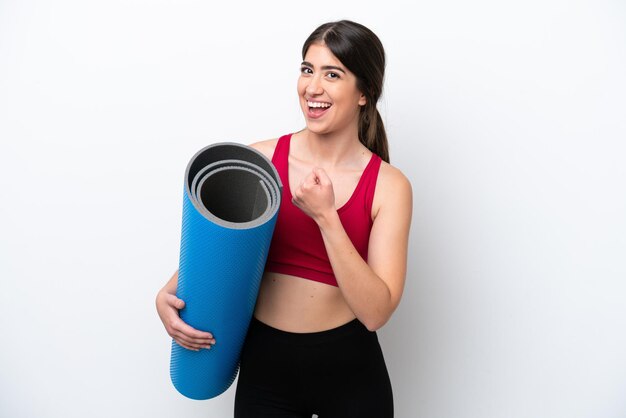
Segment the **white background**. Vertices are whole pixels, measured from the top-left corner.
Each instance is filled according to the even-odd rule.
[[[366,24],[380,36],[388,53],[386,88],[380,107],[390,136],[392,162],[409,176],[415,192],[408,279],[402,305],[380,335],[394,386],[397,418],[616,418],[626,416],[626,4],[622,1],[531,0],[520,2],[476,0],[417,1],[410,7],[394,1],[270,2],[23,0],[0,0],[0,339],[0,416],[9,418],[90,417],[231,417],[234,387],[216,399],[195,402],[179,395],[169,381],[170,342],[154,310],[154,295],[177,267],[184,169],[190,157],[203,146],[218,141],[254,142],[300,129],[303,125],[295,90],[302,42],[319,23],[345,17]]]

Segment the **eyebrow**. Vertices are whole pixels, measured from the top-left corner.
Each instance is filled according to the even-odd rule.
[[[340,71],[345,74],[346,74],[346,72],[343,68],[336,66],[328,65],[326,65],[321,67],[322,70],[335,70]],[[303,61],[301,65],[310,67],[314,68],[314,65],[306,61]]]

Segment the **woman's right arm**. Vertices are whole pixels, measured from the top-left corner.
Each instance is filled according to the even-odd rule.
[[[185,304],[184,301],[176,297],[176,293],[178,278],[178,271],[176,271],[172,277],[158,293],[156,299],[156,307],[160,318],[167,332],[177,343],[183,347],[191,350],[198,351],[204,348],[209,350],[215,341],[211,333],[197,330],[185,323],[179,316],[179,310],[184,308]]]

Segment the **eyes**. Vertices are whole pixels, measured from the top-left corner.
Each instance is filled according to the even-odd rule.
[[[327,78],[332,80],[339,79],[341,78],[340,73],[328,70],[327,70],[324,75]],[[306,66],[302,66],[300,70],[302,76],[303,75],[313,75],[313,69],[310,67]]]

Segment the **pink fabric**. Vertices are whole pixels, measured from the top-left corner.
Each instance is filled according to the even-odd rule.
[[[335,286],[337,282],[332,269],[319,227],[312,219],[293,204],[288,175],[288,161],[291,133],[279,138],[272,160],[280,176],[283,186],[282,200],[266,264],[267,271],[291,275]],[[348,236],[363,259],[367,261],[368,244],[372,224],[371,211],[376,182],[381,162],[380,156],[373,154],[360,179],[351,197],[337,212]]]

